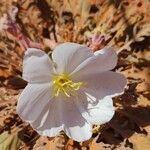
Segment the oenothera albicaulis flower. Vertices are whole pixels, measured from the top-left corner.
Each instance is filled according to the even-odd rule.
[[[23,63],[23,78],[29,83],[23,91],[19,99],[17,107],[17,111],[21,118],[30,124],[39,134],[51,137],[55,136],[62,130],[71,138],[77,141],[81,141],[88,140],[92,135],[92,125],[96,124],[100,125],[110,121],[114,114],[114,109],[112,101],[112,97],[122,93],[126,84],[126,80],[124,76],[118,73],[110,71],[116,66],[117,62],[117,56],[115,52],[110,48],[105,48],[94,53],[91,50],[91,49],[83,45],[72,43],[65,43],[57,46],[54,50],[52,54],[52,61],[49,57],[45,52],[39,49],[30,48],[26,51]]]

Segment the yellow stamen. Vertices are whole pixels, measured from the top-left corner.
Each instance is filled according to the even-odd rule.
[[[96,125],[94,126],[92,131],[93,133],[97,133],[102,131],[106,125],[104,124],[100,125]]]
[[[71,80],[69,75],[67,74],[61,74],[59,75],[55,75],[53,79],[53,90],[54,96],[59,96],[61,94],[67,97],[69,97],[74,94],[74,91],[76,91],[80,89],[83,84],[83,82],[74,82]]]

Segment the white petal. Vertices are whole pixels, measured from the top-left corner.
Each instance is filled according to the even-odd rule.
[[[116,96],[122,94],[127,83],[127,82],[126,78],[122,74],[110,71],[106,71],[108,72],[102,72],[104,73],[90,75],[84,76],[84,78],[80,81],[85,82],[85,87],[83,87],[86,92],[95,97],[99,99],[101,99],[106,96]]]
[[[45,107],[49,103],[51,102],[51,96],[52,98],[51,92],[51,88],[50,83],[45,83],[47,84],[28,84],[21,94],[18,101],[17,108],[17,112],[20,117],[27,122],[31,123],[35,121],[39,116]]]
[[[91,125],[86,122],[86,121],[82,116],[80,112],[74,103],[74,99],[73,97],[69,99],[59,98],[54,98],[53,101],[49,107],[48,106],[44,106],[48,108],[43,110],[45,110],[34,123],[31,124],[36,131],[41,135],[43,135],[51,137],[55,136],[62,130],[64,130],[69,137],[77,141],[83,141],[89,139],[92,135],[92,130]],[[47,111],[46,111],[47,109],[49,110]],[[39,125],[41,126],[36,126]]]
[[[43,130],[37,130],[35,129],[38,133],[39,134],[43,136],[54,137],[58,135],[59,135],[60,131],[63,131],[63,125],[57,127],[53,126],[51,128],[50,124],[49,127],[48,127]]]
[[[56,64],[56,69],[58,73],[67,73],[65,72],[69,73],[71,72],[86,59],[94,55],[90,49],[86,46],[80,45],[81,44],[71,43],[63,43],[65,44],[61,44],[56,47],[52,54],[52,58],[53,60]]]
[[[31,123],[31,125],[39,134],[44,136],[53,137],[57,135],[58,135],[61,130],[64,130],[64,126],[63,121],[61,115],[62,117],[62,111],[61,113],[60,109],[61,111],[60,106],[61,108],[60,103],[57,99],[53,98],[51,103],[45,106],[44,110],[42,112],[39,116],[35,121]]]
[[[80,142],[85,141],[90,139],[92,135],[92,127],[89,123],[85,123],[85,124],[81,126],[67,127],[66,126],[65,131],[68,136],[69,137],[76,141]]]
[[[78,96],[78,100],[75,101],[75,104],[78,108],[83,117],[91,124],[98,124],[100,125],[105,123],[111,120],[114,114],[114,109],[112,101],[112,98],[108,96],[102,99],[99,99],[93,96],[88,93],[87,93],[82,90],[80,90],[80,94]]]
[[[34,48],[30,48],[25,52],[25,56],[23,62],[23,79],[29,82],[30,83],[42,83],[49,82],[50,80],[51,75],[52,71],[52,67],[51,62],[47,54],[43,51],[39,49]]]
[[[100,124],[98,125],[104,124],[110,121],[114,115],[115,112],[114,109],[111,97],[105,97],[96,104],[95,103],[91,104],[93,103],[89,103],[88,107],[88,111],[87,112],[83,112],[82,114],[84,118],[92,124]],[[91,97],[88,93],[87,97],[91,102]]]
[[[63,109],[62,110],[63,114],[64,128],[65,132],[68,136],[76,141],[80,142],[83,141],[90,139],[92,135],[92,125],[87,122],[82,116],[80,111],[79,110],[79,109],[76,104],[75,106],[75,101],[79,100],[75,97],[72,97],[67,100],[63,101],[62,102],[61,104]]]
[[[78,79],[80,79],[81,76],[89,75],[94,73],[94,74],[107,71],[112,69],[116,66],[117,62],[117,55],[115,51],[111,48],[108,47],[94,53],[94,56],[91,57],[87,59],[83,62],[71,73],[73,77],[73,78]]]

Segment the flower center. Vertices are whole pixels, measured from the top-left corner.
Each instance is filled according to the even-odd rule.
[[[74,82],[71,80],[69,75],[67,74],[61,74],[59,75],[55,75],[53,79],[53,90],[54,96],[59,96],[60,94],[65,96],[68,97],[69,97],[74,94],[74,92],[80,89],[83,84],[83,82]]]

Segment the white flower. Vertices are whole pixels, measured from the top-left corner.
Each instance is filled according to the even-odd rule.
[[[105,48],[101,50],[94,53],[87,47],[79,44],[71,43],[64,43],[56,47],[52,54],[53,63],[49,58],[47,54],[43,51],[34,48],[30,48],[26,51],[24,60],[23,65],[23,78],[29,83],[23,91],[19,99],[17,107],[17,112],[23,120],[29,122],[34,129],[41,135],[43,135],[51,137],[55,136],[62,130],[71,138],[77,141],[81,141],[88,140],[92,135],[92,124],[103,124],[109,121],[113,117],[114,113],[114,109],[112,101],[112,96],[123,92],[124,88],[126,84],[126,80],[124,76],[118,73],[113,72],[109,71],[115,67],[117,63],[117,56],[115,52],[110,48]]]

